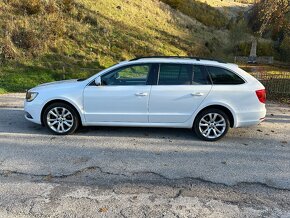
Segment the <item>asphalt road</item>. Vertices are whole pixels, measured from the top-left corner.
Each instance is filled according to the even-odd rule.
[[[69,136],[53,136],[43,127],[24,120],[21,106],[22,94],[10,96],[0,96],[0,166],[0,217],[24,217],[41,216],[96,217],[101,216],[114,217],[156,217],[160,216],[171,217],[260,217],[290,217],[290,107],[269,103],[267,121],[260,126],[243,129],[231,129],[227,137],[220,141],[212,143],[200,141],[190,130],[176,129],[95,127],[83,128],[77,134]]]

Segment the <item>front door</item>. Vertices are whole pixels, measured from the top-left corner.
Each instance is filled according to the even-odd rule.
[[[100,86],[92,85],[87,86],[84,91],[84,108],[86,120],[88,123],[109,122],[125,122],[148,123],[148,103],[151,89],[151,85],[148,85],[149,74],[152,68],[152,64],[143,64],[139,65],[133,65],[122,67],[101,76],[102,83]]]

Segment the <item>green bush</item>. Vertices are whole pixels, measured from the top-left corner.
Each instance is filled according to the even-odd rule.
[[[242,56],[249,56],[251,48],[251,42],[243,42],[239,43],[237,46],[236,44],[237,55]]]
[[[271,42],[258,42],[257,47],[257,56],[273,56],[275,51],[274,50],[273,43]],[[242,42],[237,45],[236,46],[237,51],[237,55],[242,56],[249,56],[250,54],[252,43],[253,42],[244,42],[246,41]]]
[[[257,49],[257,56],[273,56],[274,54],[274,50],[273,43],[271,42],[258,42]]]
[[[283,40],[279,48],[280,54],[280,59],[283,61],[285,61],[289,63],[290,61],[290,36],[286,36]]]

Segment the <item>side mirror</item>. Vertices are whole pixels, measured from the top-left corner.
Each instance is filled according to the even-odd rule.
[[[100,76],[96,78],[95,81],[96,86],[101,86],[101,77]]]

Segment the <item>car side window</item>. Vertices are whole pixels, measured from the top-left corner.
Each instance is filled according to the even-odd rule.
[[[192,84],[192,65],[182,64],[160,64],[159,78],[158,85],[188,85]]]
[[[220,84],[228,85],[232,85],[241,84],[245,83],[245,81],[237,75],[234,73],[230,71],[219,67],[207,66],[207,69],[211,77],[213,84],[222,85]]]
[[[136,65],[124,67],[120,68],[101,77],[102,81],[102,85],[106,85],[110,86],[115,85],[146,85],[148,76],[151,68],[151,64],[146,64],[142,65]]]
[[[211,81],[209,75],[204,66],[194,65],[193,66],[193,84],[196,85],[204,85],[211,84]]]

